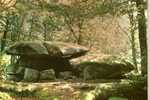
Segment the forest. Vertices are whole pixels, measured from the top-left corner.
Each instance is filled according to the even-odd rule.
[[[147,68],[148,64],[147,29],[147,0],[0,0],[0,100],[147,100]]]

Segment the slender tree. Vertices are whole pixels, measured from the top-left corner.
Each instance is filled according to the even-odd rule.
[[[135,15],[134,14],[136,10],[135,7],[136,9],[135,2],[133,2],[129,1],[128,3],[129,7],[128,14],[127,12],[130,23],[130,27],[129,28],[130,32],[131,36],[130,34],[130,39],[129,39],[131,43],[132,55],[132,59],[134,64],[136,68],[135,68],[138,72],[137,63],[137,56],[136,41],[136,37],[135,37],[137,30],[137,25],[136,20],[137,22]]]
[[[146,35],[147,37],[146,32],[147,34],[146,29],[146,24],[145,9],[145,4],[144,0],[135,0],[137,9],[138,11],[137,10],[138,15],[137,13],[138,26],[139,38],[140,47],[141,55],[141,68],[143,76],[145,74],[147,74],[147,39]]]

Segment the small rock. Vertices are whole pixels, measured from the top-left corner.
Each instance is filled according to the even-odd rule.
[[[74,78],[74,77],[71,71],[63,71],[65,72],[60,72],[59,74],[59,78],[66,79],[70,79]]]
[[[5,71],[6,75],[6,79],[8,80],[17,81],[21,81],[23,79],[24,73],[25,68],[20,66],[17,66],[16,64],[12,64],[8,66],[7,66]]]
[[[38,81],[40,74],[41,73],[37,70],[29,68],[26,68],[24,74],[24,81],[33,82],[34,82]]]
[[[7,80],[14,81],[18,82],[22,80],[23,79],[22,75],[21,78],[19,75],[15,74],[7,74],[6,77]]]
[[[40,72],[40,76],[39,80],[54,80],[56,78],[55,75],[55,71],[52,69],[47,69],[49,70],[44,70]]]

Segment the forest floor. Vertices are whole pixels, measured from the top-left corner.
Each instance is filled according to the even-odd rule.
[[[103,84],[115,82],[119,82],[122,80],[98,80],[86,81],[82,81],[68,80],[63,80],[57,79],[59,80],[48,82],[44,82],[34,83],[14,82],[7,82],[4,84],[2,84],[2,81],[0,87],[7,87],[9,91],[10,90],[12,89],[19,92],[19,96],[10,96],[14,99],[11,100],[84,100],[84,95],[90,91],[94,90],[98,85]],[[28,95],[30,96],[26,96],[26,91],[29,91],[32,93]],[[36,91],[34,95],[30,95],[33,93],[31,91]]]

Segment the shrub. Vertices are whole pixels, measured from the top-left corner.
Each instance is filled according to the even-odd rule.
[[[12,99],[8,93],[0,92],[0,100],[12,100]]]

